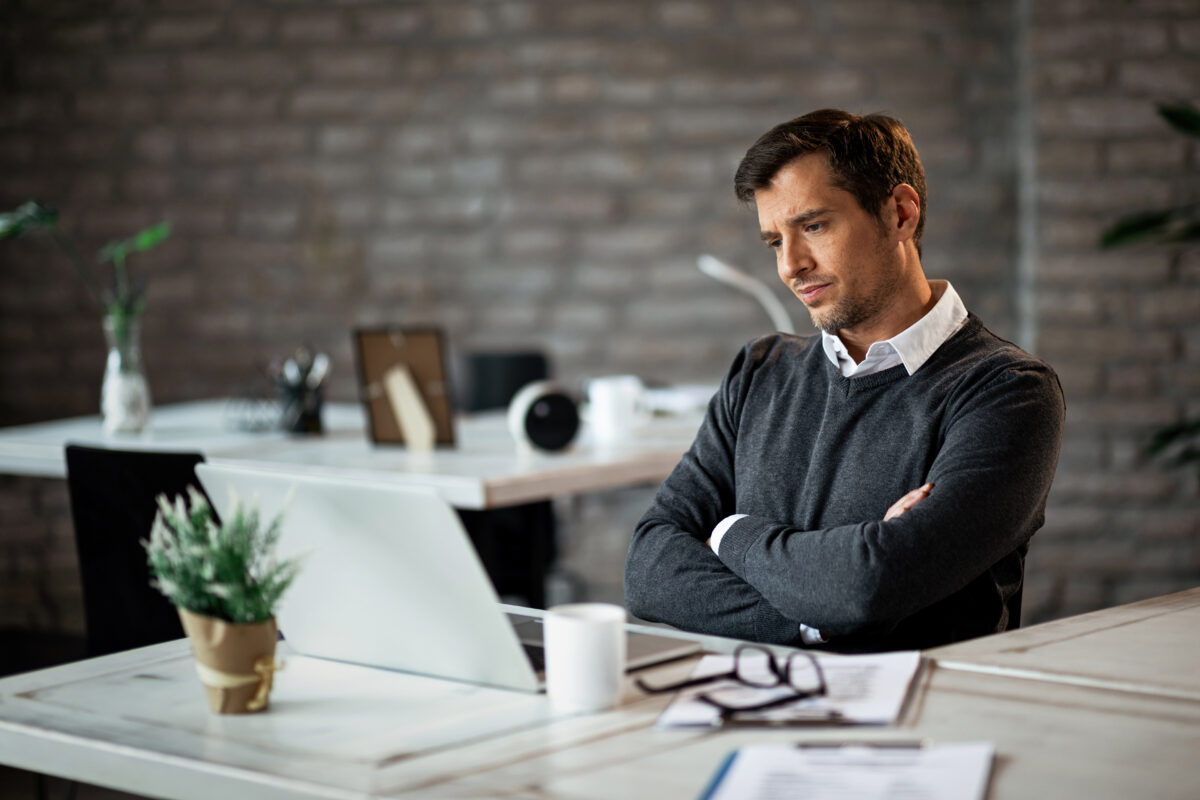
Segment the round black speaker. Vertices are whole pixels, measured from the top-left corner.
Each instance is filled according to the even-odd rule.
[[[552,381],[537,381],[524,387],[513,397],[508,410],[508,423],[510,431],[519,444],[545,451],[556,451],[564,449],[574,440],[580,425],[578,405],[572,394],[560,385]]]

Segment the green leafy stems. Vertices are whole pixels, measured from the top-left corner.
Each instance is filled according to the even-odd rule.
[[[1163,243],[1200,241],[1200,202],[1189,202],[1169,208],[1139,212],[1123,217],[1104,231],[1100,241],[1101,246],[1107,248],[1137,242],[1154,242]],[[1190,103],[1182,102],[1171,104],[1158,104],[1157,113],[1175,130],[1194,139],[1200,139],[1200,110]]]
[[[187,505],[182,494],[172,502],[164,494],[158,497],[158,510],[148,540],[143,540],[154,585],[174,606],[234,623],[252,623],[265,621],[273,616],[278,601],[297,575],[300,565],[299,559],[276,562],[274,550],[280,536],[282,513],[262,527],[257,509],[247,510],[237,502],[229,520],[219,525],[205,496],[189,485]]]
[[[1192,244],[1200,242],[1200,202],[1189,202],[1165,209],[1137,212],[1124,217],[1105,230],[1100,239],[1101,246],[1106,248],[1138,242],[1150,242],[1162,244]],[[1192,464],[1197,465],[1197,477],[1200,478],[1200,418],[1191,418],[1162,428],[1155,432],[1147,448],[1148,455],[1162,457],[1168,467],[1182,467]],[[1200,140],[1200,111],[1192,103],[1180,102],[1171,104],[1158,104],[1157,112],[1169,126],[1178,132],[1194,139]]]
[[[170,224],[164,221],[138,232],[127,238],[114,240],[104,245],[98,253],[97,264],[111,263],[113,268],[110,285],[104,286],[93,269],[82,257],[73,240],[60,230],[58,210],[34,201],[28,201],[10,212],[0,213],[0,238],[14,238],[39,231],[45,231],[73,265],[91,294],[112,321],[114,334],[120,342],[126,340],[130,323],[142,313],[145,303],[145,279],[131,279],[126,261],[131,254],[148,250],[163,242],[170,234]]]

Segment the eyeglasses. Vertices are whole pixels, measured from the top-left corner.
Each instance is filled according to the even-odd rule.
[[[695,699],[718,708],[723,720],[737,713],[767,710],[809,698],[826,696],[828,690],[823,672],[817,660],[805,651],[792,651],[782,663],[768,648],[758,645],[741,645],[734,651],[732,671],[698,677],[663,686],[651,686],[640,678],[634,680],[639,689],[650,694],[661,694],[722,681],[733,681],[740,685],[698,694]],[[745,693],[744,687],[760,690],[786,687],[794,691],[781,695],[772,692],[771,698],[739,702],[739,698]]]

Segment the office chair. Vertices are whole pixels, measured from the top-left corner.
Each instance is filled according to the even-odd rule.
[[[499,595],[522,597],[527,606],[541,608],[545,607],[545,577],[556,557],[556,526],[553,507],[548,500],[514,506],[480,511],[458,510],[459,515]],[[531,382],[548,378],[550,371],[545,354],[533,351],[518,352],[478,352],[461,354],[456,364],[455,396],[457,409],[466,413],[505,409],[518,390]]]
[[[68,486],[79,564],[87,634],[86,641],[88,656],[96,656],[180,638],[184,635],[174,606],[151,585],[146,553],[140,542],[147,539],[157,510],[156,497],[164,493],[172,499],[191,485],[203,492],[193,468],[205,459],[198,453],[158,452],[136,452],[71,445],[66,448]]]

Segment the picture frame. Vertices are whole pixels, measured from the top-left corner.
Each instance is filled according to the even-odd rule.
[[[436,433],[436,446],[452,446],[456,444],[452,396],[446,364],[446,351],[442,329],[430,327],[380,326],[354,329],[356,361],[358,369],[360,398],[365,408],[371,440],[377,444],[408,444],[400,422],[385,389],[385,377],[396,367],[405,367],[428,411]]]

